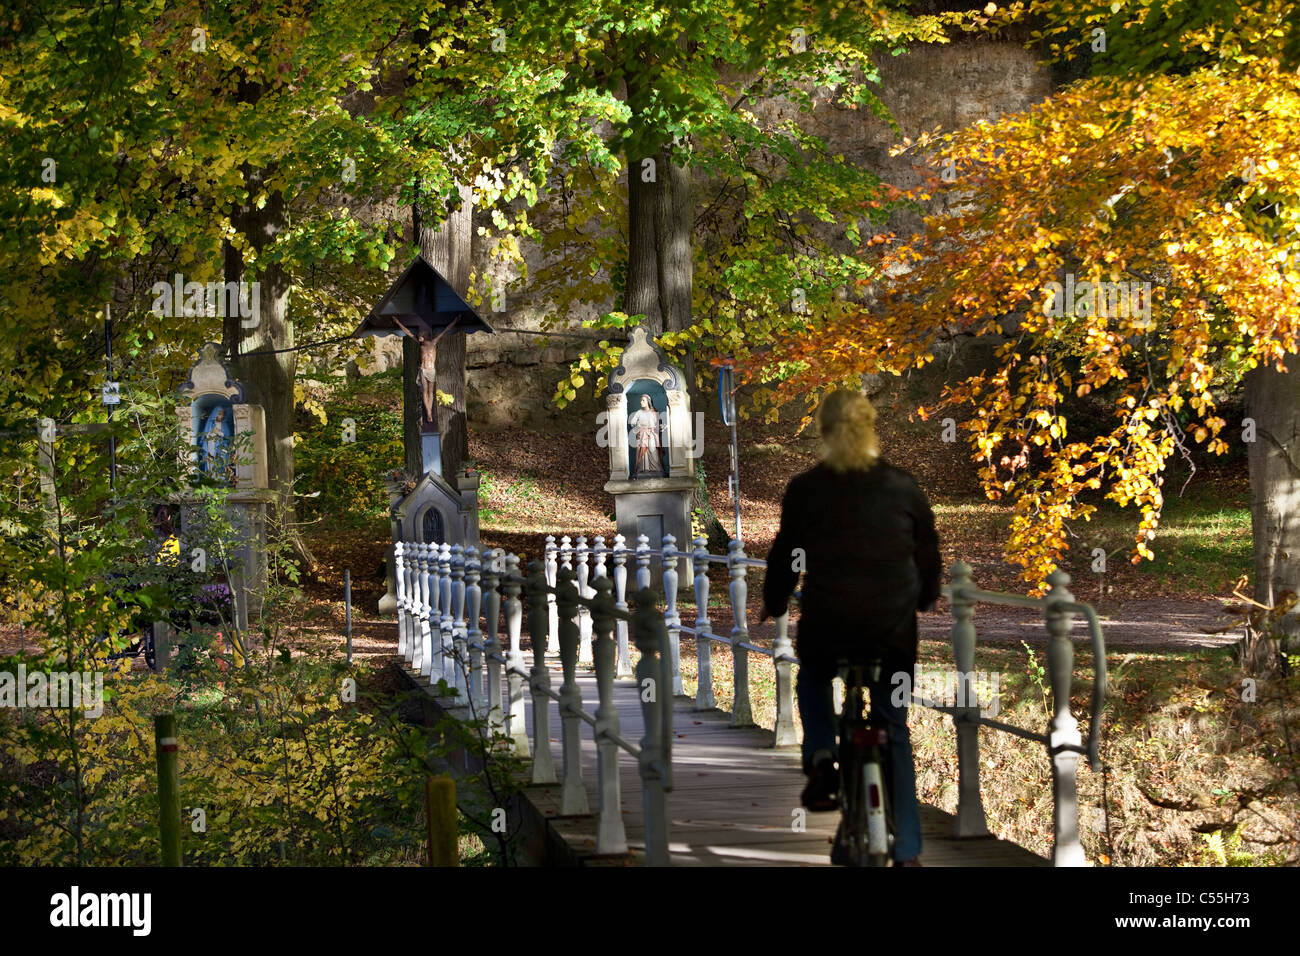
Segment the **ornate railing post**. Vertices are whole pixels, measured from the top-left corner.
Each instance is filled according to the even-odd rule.
[[[506,597],[505,614],[510,644],[507,660],[509,696],[509,708],[507,718],[507,732],[516,755],[529,756],[529,744],[526,731],[524,694],[523,659],[520,642],[520,632],[522,621],[522,607],[519,597],[521,590],[521,580],[518,555],[508,554],[505,558],[505,574],[503,590]],[[534,761],[534,774],[537,769]]]
[[[501,606],[499,552],[490,551],[485,553],[483,581],[485,590],[485,632],[484,649],[487,669],[488,725],[492,736],[504,730],[505,724],[502,694],[502,664],[498,659],[502,650],[498,635]]]
[[[702,536],[695,539],[694,568],[695,574],[694,587],[697,609],[696,628],[697,666],[698,681],[695,710],[708,710],[716,707],[713,693],[711,664],[712,656],[712,640],[706,635],[712,632],[708,614],[708,596],[709,592],[707,539]]]
[[[484,699],[482,676],[483,654],[483,634],[479,627],[479,623],[482,594],[479,583],[481,572],[480,554],[477,548],[472,546],[466,549],[465,568],[467,620],[468,625],[465,636],[468,660],[467,695],[476,719],[481,709]]]
[[[1049,679],[1052,685],[1054,714],[1048,726],[1048,746],[1052,767],[1054,806],[1054,831],[1053,866],[1085,866],[1086,862],[1078,831],[1077,786],[1077,764],[1082,741],[1077,722],[1070,710],[1073,658],[1073,646],[1069,636],[1074,612],[1060,607],[1060,603],[1073,603],[1074,598],[1068,587],[1071,577],[1059,569],[1048,575],[1049,590],[1045,598],[1044,610],[1049,639],[1046,653]]]
[[[545,660],[546,630],[549,626],[549,605],[546,599],[547,592],[544,571],[539,562],[530,562],[530,573],[528,581],[530,608],[530,637],[534,660],[530,682],[532,694],[534,734],[534,751],[531,782],[535,784],[548,784],[556,782],[556,773],[549,740],[550,676]],[[522,693],[520,711],[522,715]]]
[[[396,587],[396,599],[398,626],[398,643],[397,652],[398,656],[409,661],[409,653],[407,620],[405,612],[405,580],[404,543],[400,540],[394,543],[394,575]]]
[[[451,547],[452,601],[452,623],[450,635],[451,643],[452,684],[459,693],[460,703],[464,703],[467,697],[467,660],[465,634],[466,624],[464,615],[465,605],[465,558],[463,545],[456,544]]]
[[[587,595],[588,599],[594,599],[596,592],[594,583],[597,579],[608,576],[606,564],[606,555],[608,550],[605,545],[605,539],[601,534],[593,537],[593,544],[590,550],[592,557],[592,572],[588,582]],[[594,629],[594,619],[590,612],[588,616]]]
[[[663,712],[661,700],[672,700],[658,686],[661,679],[661,664],[658,658],[665,640],[663,617],[656,611],[654,594],[647,586],[634,594],[633,636],[641,656],[636,669],[641,692],[644,729],[638,761],[644,796],[644,825],[646,864],[654,866],[667,865],[670,861],[668,846],[668,819],[665,794],[666,762],[663,752]]]
[[[605,539],[603,535],[596,535],[593,540],[592,554],[593,558],[593,569],[592,580],[608,577],[607,562],[608,549],[605,544]],[[592,596],[594,599],[594,583]]]
[[[574,583],[574,572],[568,568],[561,568],[558,573],[557,600],[560,634],[560,653],[564,676],[560,692],[559,708],[562,727],[562,756],[563,778],[560,815],[581,815],[589,812],[588,800],[582,780],[580,723],[581,693],[576,681],[576,669],[580,631],[578,623],[578,590]]]
[[[747,568],[742,542],[733,538],[729,545],[730,589],[734,626],[731,632],[731,646],[733,658],[734,697],[730,726],[734,727],[753,726],[748,669],[748,651],[739,645],[748,640],[747,619]]]
[[[411,664],[413,670],[422,676],[430,674],[431,647],[434,640],[432,632],[436,631],[437,623],[431,616],[434,612],[430,601],[430,561],[429,546],[422,543],[416,543],[416,567],[414,578],[413,610],[417,616],[418,637],[416,641]]]
[[[615,619],[615,604],[612,594],[612,583],[601,573],[594,583],[595,594],[592,612],[593,624],[593,653],[599,701],[594,731],[598,757],[599,818],[596,847],[597,855],[626,853],[627,845],[621,810],[621,790],[619,772],[619,746],[607,735],[620,733],[620,721],[614,699],[614,686],[616,649],[613,634]]]
[[[589,560],[590,552],[585,535],[578,535],[576,553],[578,562],[576,579],[578,596],[588,600],[595,592],[588,587],[590,573]],[[591,619],[589,609],[584,605],[578,605],[578,618],[580,639],[578,657],[578,663],[588,664],[592,663],[591,636]]]
[[[627,569],[627,552],[625,538],[622,534],[616,534],[613,556],[614,566],[614,594],[616,601],[616,607],[619,611],[628,612],[628,605],[626,599]],[[634,677],[630,659],[628,623],[620,617],[617,622],[617,654],[616,677],[621,679]]]
[[[776,619],[777,634],[773,647],[773,656],[776,686],[776,715],[773,747],[792,746],[798,743],[794,718],[794,683],[793,674],[794,658],[793,647],[788,635],[789,616],[788,611]]]
[[[674,697],[682,695],[682,682],[680,664],[680,635],[681,619],[677,604],[677,596],[679,580],[679,554],[675,545],[675,537],[671,534],[664,534],[662,543],[663,584],[666,606],[665,617],[668,645],[665,655],[666,675]]]
[[[651,576],[650,567],[651,559],[648,536],[643,534],[637,536],[636,557],[636,589],[640,590],[651,586]]]
[[[548,645],[545,651],[549,654],[558,655],[559,651],[558,636],[558,615],[555,595],[551,589],[546,595],[549,614]],[[549,588],[554,589],[557,583],[557,549],[554,535],[547,535],[545,539],[544,557],[545,567],[545,579]]]
[[[570,536],[565,535],[561,537],[561,542],[558,552],[560,567],[573,569],[573,549]],[[558,568],[557,570],[557,585],[558,583]]]
[[[449,686],[454,686],[454,679],[449,663],[452,650],[452,629],[453,617],[451,607],[451,545],[444,543],[437,547],[437,561],[438,575],[437,584],[439,596],[437,606],[441,612],[435,620],[435,646],[436,669]]]
[[[404,551],[405,572],[404,593],[404,602],[398,605],[400,610],[405,616],[408,638],[405,657],[406,665],[417,671],[416,656],[422,639],[420,622],[417,610],[420,550],[420,545],[415,542],[407,542]]]
[[[958,804],[954,825],[954,837],[980,837],[989,835],[981,796],[979,753],[979,709],[973,685],[976,633],[973,617],[974,603],[967,593],[972,586],[970,566],[959,560],[951,568],[950,602],[953,616],[952,641],[958,684],[957,712],[953,714],[957,738],[957,752],[959,779]],[[908,674],[909,687],[916,677]]]

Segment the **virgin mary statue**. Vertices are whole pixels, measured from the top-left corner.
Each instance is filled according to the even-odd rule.
[[[203,468],[211,478],[227,481],[231,446],[233,438],[233,429],[228,410],[224,405],[218,405],[209,416],[202,430],[201,441],[204,455]]]
[[[636,445],[636,463],[634,473],[634,477],[662,477],[659,434],[660,430],[659,413],[655,410],[650,394],[641,394],[641,408],[632,415],[629,421],[629,427],[634,433]]]

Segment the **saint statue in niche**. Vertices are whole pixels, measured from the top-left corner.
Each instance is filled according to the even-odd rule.
[[[201,446],[203,450],[202,468],[211,478],[222,481],[232,481],[233,463],[231,453],[234,434],[233,430],[232,411],[227,404],[218,404],[209,415],[203,426],[201,434]]]
[[[413,333],[398,319],[394,318],[395,324],[407,335],[416,339],[420,347],[420,364],[415,376],[421,399],[421,419],[420,432],[427,434],[438,433],[436,412],[437,400],[437,383],[436,368],[437,342],[455,327],[459,320],[458,318],[436,335],[432,334],[432,329],[422,322],[418,333]]]
[[[629,427],[635,438],[636,456],[633,478],[662,477],[663,472],[661,458],[660,431],[660,419],[649,394],[641,394],[641,407],[629,418]]]

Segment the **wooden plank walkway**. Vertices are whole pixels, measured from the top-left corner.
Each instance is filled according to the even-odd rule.
[[[676,698],[674,707],[673,790],[667,794],[670,852],[673,865],[827,866],[839,813],[803,813],[805,829],[799,833],[793,827],[803,781],[798,748],[772,748],[773,732],[761,728],[729,728],[730,714],[719,710],[695,711],[693,699]],[[619,762],[624,824],[631,855],[601,858],[594,855],[598,803],[597,760],[592,727],[581,724],[584,783],[592,815],[560,818],[560,784],[525,787],[526,796],[585,865],[636,865],[644,848],[643,799],[635,758],[621,751]],[[1051,862],[1013,843],[994,838],[952,839],[952,816],[934,807],[922,804],[923,866],[1048,866]],[[631,679],[614,683],[622,737],[638,745],[644,730],[638,686]],[[594,675],[578,670],[583,709],[593,715],[599,702]],[[550,702],[551,747],[558,775],[563,774],[558,703]],[[551,662],[552,688],[559,691],[562,675],[558,661]],[[530,742],[534,736],[530,702],[526,719]]]

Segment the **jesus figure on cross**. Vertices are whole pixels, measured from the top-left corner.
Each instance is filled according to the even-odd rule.
[[[418,334],[412,332],[398,319],[394,318],[395,324],[407,335],[417,340],[420,346],[420,363],[416,376],[417,386],[420,390],[422,409],[421,433],[434,433],[438,431],[436,413],[437,395],[436,358],[438,341],[455,327],[460,318],[455,320],[435,336],[431,328],[423,320],[417,319],[420,327]]]

